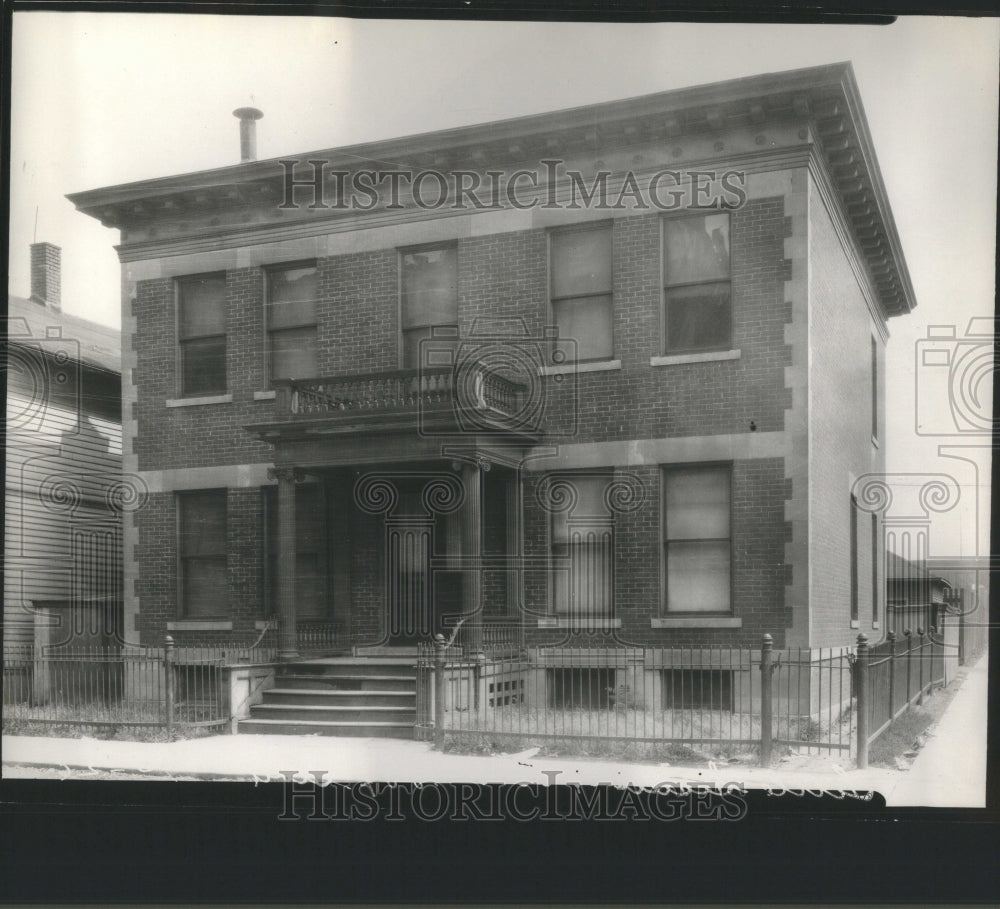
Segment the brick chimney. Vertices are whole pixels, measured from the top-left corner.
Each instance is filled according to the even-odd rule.
[[[31,299],[56,309],[61,309],[61,248],[45,241],[31,245]]]

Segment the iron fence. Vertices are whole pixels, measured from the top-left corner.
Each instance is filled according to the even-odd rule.
[[[769,638],[759,647],[641,648],[615,647],[567,648],[483,646],[476,652],[443,640],[419,645],[417,661],[417,737],[436,740],[505,739],[529,743],[563,739],[706,747],[717,750],[758,752],[768,761],[774,744],[801,749],[851,750],[851,674],[849,649],[772,651]]]
[[[212,643],[187,643],[168,637],[160,648],[119,643],[103,647],[5,645],[3,649],[3,720],[36,724],[126,728],[164,728],[171,735],[175,727],[224,728],[231,720],[229,674],[234,667],[277,663],[280,639],[278,623],[269,623],[253,638]],[[296,644],[303,657],[340,652],[346,648],[342,624],[329,622],[303,622],[296,627]]]
[[[945,681],[945,643],[935,630],[929,633],[920,628],[915,634],[908,629],[899,636],[890,631],[885,641],[860,651],[859,658],[865,661],[865,690],[861,698],[867,721],[865,748],[872,743],[890,727],[893,721],[915,703],[921,703],[925,694]]]
[[[228,691],[223,679],[229,662],[224,648],[177,648],[169,640],[162,648],[121,645],[96,648],[48,648],[29,645],[3,648],[3,720],[35,724],[127,728],[164,728],[172,734],[174,726],[217,727],[229,722]]]

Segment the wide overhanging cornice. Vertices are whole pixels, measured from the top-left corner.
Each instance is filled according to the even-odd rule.
[[[480,170],[516,166],[548,157],[568,157],[651,143],[673,143],[682,136],[710,135],[736,128],[762,128],[769,122],[798,120],[810,127],[808,134],[828,172],[859,251],[865,261],[883,311],[889,316],[908,312],[917,305],[851,64],[841,63],[746,78],[501,121],[295,155],[296,161],[323,160],[329,171],[385,170],[389,161],[395,168]],[[281,199],[287,156],[72,194],[67,197],[81,211],[123,231],[166,219],[204,218],[214,212],[276,206]],[[311,220],[334,219],[343,212],[308,211]]]

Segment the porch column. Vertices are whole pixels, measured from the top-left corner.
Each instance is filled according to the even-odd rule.
[[[462,508],[462,556],[466,567],[463,573],[463,614],[466,618],[462,630],[462,642],[472,651],[478,650],[482,645],[482,516],[483,472],[489,469],[489,462],[478,462],[474,464],[462,464],[462,477],[465,496]]]
[[[295,472],[293,468],[275,468],[270,473],[278,482],[278,550],[277,555],[279,638],[278,660],[290,660],[297,657],[296,616],[296,518],[295,495],[296,491]]]

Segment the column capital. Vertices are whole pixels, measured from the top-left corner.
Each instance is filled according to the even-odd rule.
[[[273,480],[298,482],[302,479],[303,473],[300,468],[282,466],[268,468],[267,472],[268,478]]]

